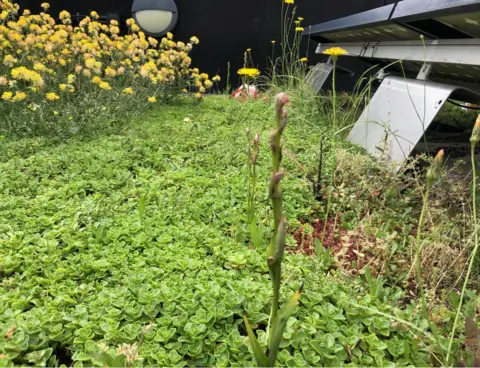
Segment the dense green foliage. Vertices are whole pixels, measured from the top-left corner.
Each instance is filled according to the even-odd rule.
[[[267,245],[254,249],[249,245],[246,221],[246,149],[244,133],[247,127],[262,134],[257,176],[259,202],[257,210],[267,229],[271,220],[267,189],[271,166],[266,139],[272,116],[271,105],[260,102],[242,104],[211,96],[203,105],[162,107],[121,134],[100,137],[89,141],[72,141],[56,146],[39,139],[2,142],[0,171],[0,366],[22,365],[74,365],[237,366],[251,366],[254,362],[242,320],[244,310],[264,347],[271,291],[265,255]],[[320,259],[286,254],[284,272],[283,302],[305,280],[305,289],[301,304],[287,325],[278,360],[284,366],[324,365],[429,366],[428,340],[422,334],[426,327],[413,306],[397,309],[400,292],[383,287],[381,282],[362,283],[360,278],[350,281],[335,271],[328,273]],[[314,201],[310,184],[293,161],[285,157],[286,176],[283,181],[285,213],[289,226],[293,228],[299,216],[309,216]],[[289,128],[285,135],[286,146],[302,162],[313,162],[318,150],[319,133],[304,126],[293,105]]]

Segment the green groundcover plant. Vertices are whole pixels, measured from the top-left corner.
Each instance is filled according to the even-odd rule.
[[[251,366],[255,363],[242,316],[245,312],[261,346],[265,349],[272,292],[265,247],[251,247],[246,221],[245,184],[245,126],[265,136],[270,128],[272,105],[261,101],[243,104],[220,97],[211,97],[199,106],[182,105],[154,111],[123,134],[98,137],[88,142],[72,140],[56,147],[41,139],[5,140],[1,142],[0,183],[0,366],[28,365],[45,366]],[[319,258],[285,253],[279,303],[284,305],[304,280],[304,293],[286,326],[277,359],[279,366],[429,366],[431,339],[424,333],[428,327],[414,303],[399,309],[396,304],[403,294],[398,290],[364,284],[360,279],[348,280],[336,271],[328,272]],[[313,199],[309,183],[291,160],[285,158],[284,166],[290,174],[282,180],[285,217],[292,228],[300,216],[309,216]],[[288,148],[304,162],[315,158],[319,132],[306,135],[293,103],[289,126],[283,137]],[[268,184],[272,168],[267,145],[261,145],[257,165],[258,202],[256,208],[260,222],[273,224],[268,194]],[[287,236],[287,250],[291,243],[291,236]]]

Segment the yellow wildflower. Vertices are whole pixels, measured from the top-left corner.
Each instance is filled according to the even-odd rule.
[[[95,67],[96,60],[93,58],[87,58],[85,61],[85,65],[87,68],[91,68]]]
[[[46,99],[50,101],[54,101],[59,99],[60,98],[56,93],[52,92],[46,94]]]
[[[126,94],[128,94],[133,95],[134,93],[133,89],[129,87],[126,88],[122,91]]]
[[[148,102],[153,103],[157,102],[157,99],[153,96],[148,98]]]
[[[73,84],[75,82],[76,78],[77,77],[73,74],[69,74],[67,78],[67,83],[69,84]]]
[[[12,98],[13,94],[12,92],[6,91],[8,92],[4,92],[1,97],[3,100],[8,101]]]
[[[64,90],[65,92],[67,88],[67,84],[60,84],[59,87],[60,90],[64,92]]]
[[[117,72],[113,68],[109,67],[108,66],[105,70],[105,75],[112,77],[116,76]]]
[[[199,44],[200,41],[199,40],[196,36],[194,36],[190,38],[190,42],[195,45]]]
[[[304,57],[299,60],[302,62],[306,62],[309,60],[305,57]]]
[[[99,85],[100,88],[106,90],[111,90],[112,88],[109,84],[108,82],[101,82]]]
[[[302,27],[297,27],[296,26],[295,31],[299,32],[303,32],[304,30],[304,28]]]
[[[17,91],[14,97],[13,96],[13,101],[22,101],[26,99],[27,95],[25,92],[23,92]]]
[[[102,83],[102,79],[98,76],[94,76],[92,79],[92,83],[97,84],[98,84]]]
[[[33,69],[34,67],[34,70],[41,72],[46,70],[47,68],[46,66],[41,63],[35,63]]]
[[[215,75],[212,79],[212,81],[217,82],[218,82],[222,79],[221,78],[219,75]]]
[[[298,19],[300,22],[304,20],[304,18],[302,17],[298,17]]]
[[[336,60],[337,57],[340,56],[348,54],[348,52],[342,48],[340,47],[333,47],[324,51],[323,54],[329,55],[330,56]]]
[[[294,0],[284,0],[285,4],[294,4]]]
[[[167,35],[167,37],[169,40],[173,39],[173,34],[170,32],[168,32]]]
[[[240,75],[252,77],[256,77],[256,76],[260,75],[260,71],[258,69],[254,68],[242,68],[237,71],[237,73]]]
[[[46,11],[50,8],[50,4],[46,2],[45,2],[41,4],[42,9],[45,11]]]
[[[91,18],[96,20],[99,19],[99,16],[97,12],[96,11],[92,11],[90,14]]]

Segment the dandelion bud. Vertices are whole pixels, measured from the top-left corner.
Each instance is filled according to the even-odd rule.
[[[250,129],[248,128],[246,128],[246,136],[249,137],[250,135]]]
[[[289,98],[287,94],[283,92],[280,93],[275,96],[275,104],[276,110],[280,112],[285,105],[289,102]]]
[[[474,146],[479,142],[480,138],[480,115],[479,115],[474,126],[470,140],[471,144]]]
[[[441,165],[443,162],[444,155],[444,151],[442,148],[437,154],[435,157],[434,162],[434,164],[441,166]]]
[[[255,134],[254,140],[254,144],[257,145],[258,145],[260,136],[258,132]]]
[[[430,189],[434,182],[435,181],[440,177],[440,172],[443,162],[444,155],[444,151],[442,148],[437,154],[427,173],[427,188]]]

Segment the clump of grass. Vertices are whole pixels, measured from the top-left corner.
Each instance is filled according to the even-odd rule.
[[[470,139],[471,149],[471,159],[473,175],[472,200],[474,232],[474,247],[471,256],[466,276],[463,285],[460,297],[450,338],[447,353],[446,362],[449,363],[449,359],[454,338],[463,303],[465,295],[475,260],[479,245],[478,236],[478,225],[476,209],[477,207],[477,196],[476,175],[475,148],[480,140],[480,115],[479,115],[474,126]]]

